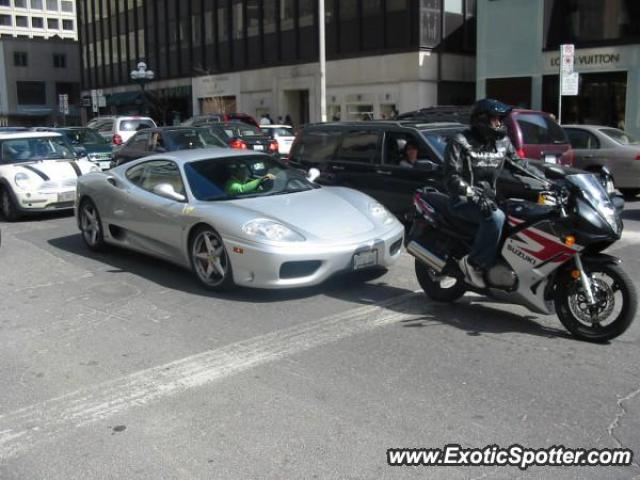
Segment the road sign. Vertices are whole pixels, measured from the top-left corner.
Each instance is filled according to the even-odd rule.
[[[101,109],[102,108],[106,107],[106,97],[102,96],[99,96],[98,99],[98,105]]]
[[[69,113],[68,94],[60,94],[58,100],[59,108],[59,112],[65,115],[68,115]]]
[[[572,72],[565,74],[561,75],[561,96],[574,96],[578,95],[579,87],[579,72]]]
[[[561,46],[561,73],[572,73],[574,69],[574,64],[575,48],[573,44],[565,44]]]
[[[562,44],[560,47],[560,67],[559,78],[560,84],[558,100],[558,122],[561,123],[562,117],[562,96],[573,96],[578,95],[578,91],[579,75],[574,72],[574,66],[575,46],[572,44]]]

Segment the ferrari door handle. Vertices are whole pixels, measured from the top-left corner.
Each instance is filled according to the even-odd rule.
[[[116,187],[118,186],[115,177],[109,176],[108,176],[106,179],[107,182],[113,186]]]
[[[388,170],[376,170],[376,173],[384,175],[392,175],[392,172]]]

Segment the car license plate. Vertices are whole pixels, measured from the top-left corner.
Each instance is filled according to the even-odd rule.
[[[109,161],[101,161],[100,163],[99,161],[99,166],[102,170],[106,170],[110,169],[111,165],[111,162]]]
[[[555,155],[544,154],[544,162],[547,163],[556,164],[558,163],[557,156]]]
[[[259,151],[264,151],[264,146],[262,145],[254,145],[254,148],[252,149]]]
[[[378,250],[372,250],[355,254],[353,258],[353,269],[357,270],[377,265],[378,261]]]
[[[74,191],[70,191],[68,192],[64,192],[58,193],[58,202],[69,202],[74,201],[76,196],[76,192]]]

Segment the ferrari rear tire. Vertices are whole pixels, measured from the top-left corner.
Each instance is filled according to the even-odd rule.
[[[212,227],[203,226],[199,228],[193,233],[190,245],[190,258],[193,271],[202,285],[209,289],[217,291],[224,291],[229,289],[234,286],[231,263],[227,252],[221,237]]]
[[[11,222],[18,220],[20,216],[20,213],[17,208],[15,202],[14,198],[12,194],[7,186],[2,186],[0,189],[0,198],[1,208],[2,214],[5,220]]]
[[[86,198],[81,203],[79,207],[79,220],[80,228],[83,240],[89,249],[95,251],[103,251],[106,246],[104,239],[103,228],[100,216],[97,208],[92,200]]]

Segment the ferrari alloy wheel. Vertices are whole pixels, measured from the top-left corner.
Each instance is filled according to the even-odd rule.
[[[233,285],[231,266],[229,259],[222,240],[218,233],[211,228],[203,227],[194,234],[191,244],[191,260],[193,268],[198,278],[202,284],[208,288],[216,290],[223,290],[227,289]]]
[[[0,187],[1,190],[0,195],[1,209],[5,220],[10,221],[16,221],[19,217],[19,213],[15,205],[13,197],[8,188],[9,187]]]
[[[94,203],[90,200],[86,198],[81,204],[79,212],[80,218],[80,228],[82,233],[82,237],[85,243],[91,250],[98,251],[103,249],[105,245],[102,226],[98,211]]]

